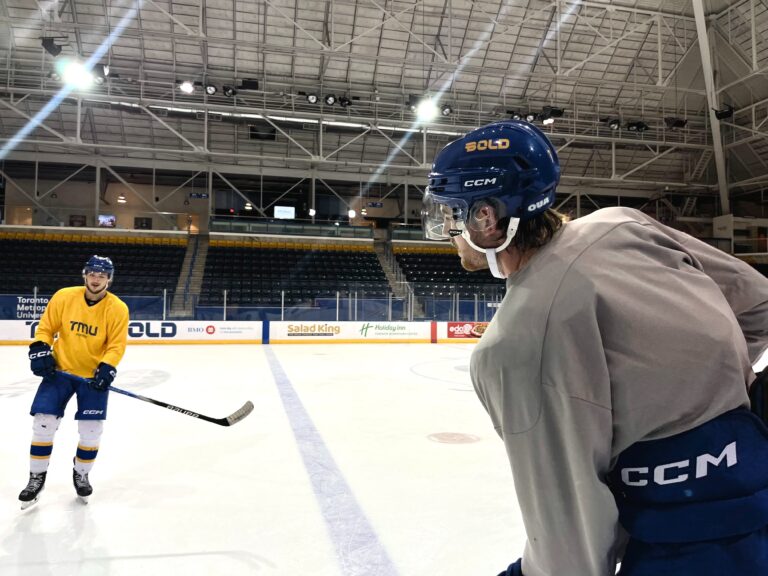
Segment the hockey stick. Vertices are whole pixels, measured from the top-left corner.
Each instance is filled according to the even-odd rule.
[[[153,404],[182,414],[223,426],[231,426],[242,420],[246,417],[253,411],[254,407],[252,402],[248,401],[240,408],[227,417],[219,418],[215,418],[194,412],[162,401],[157,400],[132,392],[109,385],[108,390]],[[74,375],[66,372],[61,372],[67,376],[90,384],[91,380]]]

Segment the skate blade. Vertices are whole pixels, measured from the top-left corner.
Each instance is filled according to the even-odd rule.
[[[78,495],[77,500],[84,505],[87,505],[88,503],[89,496],[79,496]]]
[[[21,503],[21,510],[25,510],[29,508],[35,504],[39,501],[39,497],[36,498],[30,501],[24,502]]]

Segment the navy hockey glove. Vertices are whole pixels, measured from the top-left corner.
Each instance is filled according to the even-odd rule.
[[[511,564],[505,571],[501,572],[498,576],[523,576],[521,567],[522,559],[518,559],[515,563]]]
[[[106,363],[103,362],[98,365],[91,383],[92,388],[101,391],[106,391],[116,377],[116,368]]]
[[[55,374],[56,366],[55,360],[50,345],[41,341],[35,341],[30,345],[29,350],[30,367],[33,374],[39,377],[53,376]]]

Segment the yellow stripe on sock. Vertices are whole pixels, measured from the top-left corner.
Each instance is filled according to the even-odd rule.
[[[95,462],[95,457],[94,459],[84,460],[80,458],[76,457],[76,461],[82,463],[90,463]]]
[[[50,456],[40,456],[30,455],[31,460],[32,459],[39,460],[46,460],[50,459]]]
[[[42,447],[52,446],[53,444],[53,442],[31,442],[32,447],[33,446]]]
[[[98,450],[99,446],[89,447],[78,444],[78,449],[84,450],[87,451],[93,451]]]

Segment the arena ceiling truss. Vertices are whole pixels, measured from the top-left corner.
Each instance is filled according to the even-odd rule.
[[[607,0],[408,0],[0,0],[0,152],[7,177],[34,162],[36,177],[66,178],[83,166],[104,168],[130,183],[129,173],[151,174],[179,186],[202,171],[211,186],[225,186],[241,193],[242,182],[255,178],[287,181],[279,193],[306,179],[333,187],[369,188],[377,183],[401,190],[420,190],[435,153],[448,142],[471,128],[513,115],[564,113],[543,128],[558,149],[563,169],[563,195],[584,194],[597,205],[600,195],[651,198],[669,190],[686,198],[707,198],[722,214],[730,212],[732,200],[760,193],[768,181],[768,0],[715,1]],[[103,83],[86,91],[64,89],[56,74],[56,62],[69,56],[109,67]],[[426,95],[447,111],[429,124],[418,124],[408,104]],[[686,201],[674,207],[683,215],[695,216],[697,202]],[[178,90],[185,79],[197,88],[189,95]]]

